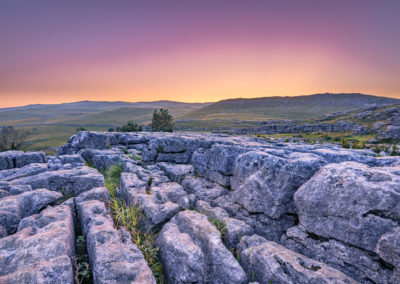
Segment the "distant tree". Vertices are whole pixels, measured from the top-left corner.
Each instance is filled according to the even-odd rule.
[[[83,127],[78,127],[80,128],[76,128],[76,132],[85,131],[87,130]]]
[[[154,109],[153,116],[151,126],[152,131],[171,132],[173,131],[174,125],[174,120],[168,109],[162,109],[162,107],[159,111],[155,110]]]
[[[115,131],[114,128],[110,128],[109,127],[108,132],[114,132]]]
[[[0,135],[0,151],[16,150],[20,150],[23,146],[29,133],[27,131],[17,130],[14,127],[10,126],[5,126],[1,128]]]
[[[142,126],[138,125],[139,124],[132,122],[134,121],[129,121],[124,125],[120,128],[121,133],[122,132],[135,132],[142,131]]]

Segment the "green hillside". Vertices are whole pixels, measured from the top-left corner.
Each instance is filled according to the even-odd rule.
[[[343,94],[326,94],[318,94],[306,96],[290,97],[269,97],[249,99],[233,99],[225,100],[212,104],[203,107],[188,113],[181,118],[186,119],[230,119],[249,120],[300,119],[310,119],[336,112],[347,111],[364,108],[374,105],[380,106],[388,104],[400,103],[400,100],[396,99],[380,97],[355,93]]]

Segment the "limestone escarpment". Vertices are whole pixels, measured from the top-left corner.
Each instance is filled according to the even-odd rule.
[[[371,150],[346,150],[333,145],[270,142],[255,138],[235,136],[186,133],[112,133],[80,132],[61,148],[58,157],[45,157],[45,162],[35,161],[20,167],[6,168],[0,172],[0,205],[0,214],[14,214],[15,218],[3,218],[0,225],[4,228],[0,246],[21,253],[20,249],[11,247],[11,240],[37,224],[29,219],[51,210],[69,210],[78,217],[71,221],[84,232],[94,283],[154,283],[154,279],[141,252],[122,231],[114,228],[107,204],[109,197],[104,185],[104,180],[97,170],[84,166],[83,161],[101,170],[117,163],[123,167],[117,195],[128,205],[139,205],[143,210],[142,227],[144,231],[159,234],[156,243],[167,283],[247,283],[255,281],[262,283],[397,283],[400,279],[399,249],[400,215],[400,159],[395,157],[376,158]],[[12,262],[0,257],[0,262],[12,263],[0,275],[7,280],[31,271],[16,259]],[[27,203],[19,200],[33,200],[37,191],[43,192],[39,201],[24,214]],[[67,275],[65,279],[73,279],[74,270],[65,264],[59,275]],[[64,263],[71,262],[75,252],[71,250],[62,255]],[[73,227],[66,241],[70,245],[74,243]],[[70,197],[63,205],[59,205],[61,196]],[[53,231],[51,226],[44,225],[39,229]],[[49,267],[48,263],[38,261],[36,265]],[[8,153],[0,164],[14,154]],[[54,261],[54,267],[60,267],[60,263]],[[57,243],[49,241],[49,248]]]

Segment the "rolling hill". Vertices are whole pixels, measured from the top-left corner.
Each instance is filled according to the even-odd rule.
[[[391,104],[399,104],[400,100],[354,93],[349,94],[319,94],[295,97],[268,97],[249,99],[233,99],[225,100],[214,103],[185,103],[170,101],[140,102],[133,103],[129,102],[81,101],[81,102],[47,105],[40,104],[21,107],[0,109],[0,125],[12,125],[30,131],[28,149],[38,150],[61,145],[74,133],[78,127],[84,127],[89,130],[95,130],[104,131],[111,127],[119,126],[130,120],[140,123],[146,123],[150,122],[153,110],[160,108],[168,108],[170,112],[177,120],[177,128],[192,131],[209,131],[221,128],[250,127],[258,121],[273,120],[284,120],[313,119],[333,113],[366,108],[372,106],[383,106]]]
[[[299,119],[310,119],[332,113],[366,108],[372,106],[379,106],[400,103],[400,99],[396,99],[353,93],[334,94],[326,93],[324,94],[317,94],[304,96],[288,97],[267,97],[247,99],[230,99],[217,102],[200,108],[190,112],[182,116],[183,119],[228,119],[251,120],[288,119],[292,120]]]

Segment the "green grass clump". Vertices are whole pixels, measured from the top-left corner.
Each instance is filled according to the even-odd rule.
[[[223,241],[224,243],[227,236],[227,231],[226,224],[221,220],[217,218],[213,217],[209,217],[208,219],[210,223],[214,225],[221,234],[221,237]]]
[[[112,217],[117,228],[123,227],[130,233],[133,243],[136,244],[143,254],[153,273],[157,283],[164,283],[164,277],[162,271],[162,265],[158,258],[158,249],[155,245],[156,236],[153,232],[145,233],[141,226],[141,222],[145,216],[143,210],[140,206],[140,204],[131,205],[127,205],[124,201],[119,199],[116,194],[116,190],[120,183],[120,178],[123,171],[123,165],[114,165],[102,173],[105,179],[105,184],[111,195],[111,200],[109,204],[112,213]]]

